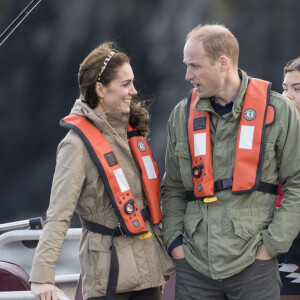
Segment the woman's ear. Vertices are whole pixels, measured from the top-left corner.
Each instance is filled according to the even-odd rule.
[[[102,83],[98,82],[97,82],[95,86],[95,91],[97,95],[101,98],[104,98],[105,90],[105,89]]]

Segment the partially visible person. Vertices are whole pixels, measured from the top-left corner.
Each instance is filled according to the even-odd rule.
[[[297,58],[292,60],[288,62],[283,71],[284,73],[284,77],[282,85],[283,89],[283,93],[282,94],[287,97],[294,102],[299,111],[300,111],[300,57]]]
[[[183,52],[183,61],[186,66],[185,79],[191,83],[193,87],[188,96],[176,105],[169,119],[165,174],[162,182],[163,234],[164,242],[176,265],[176,275],[175,300],[182,300],[226,300],[279,300],[281,286],[277,258],[278,254],[287,252],[300,229],[300,120],[295,106],[285,97],[271,90],[270,82],[248,76],[246,72],[238,68],[239,45],[236,37],[223,25],[199,25],[188,33]],[[280,209],[276,210],[276,198],[279,182],[282,183],[285,198]]]
[[[280,255],[278,257],[279,268],[281,280],[283,285],[281,292],[281,300],[293,300],[300,299],[300,233],[299,233],[288,252]],[[283,89],[283,95],[287,97],[294,102],[298,109],[300,114],[300,57],[297,58],[289,61],[284,68],[283,72],[283,76],[284,76],[282,85]],[[281,205],[281,201],[284,201],[284,195],[282,192],[280,186],[280,192],[277,198],[277,207],[279,208]]]
[[[161,223],[160,198],[160,189],[158,177],[158,169],[145,138],[149,133],[149,113],[143,105],[133,99],[137,94],[134,84],[134,76],[128,56],[117,49],[113,43],[103,43],[89,54],[80,65],[78,76],[80,98],[76,100],[69,116],[61,120],[60,125],[70,130],[58,146],[56,166],[52,187],[47,217],[41,238],[37,247],[30,277],[31,289],[37,300],[57,300],[56,292],[62,292],[54,286],[55,265],[61,250],[65,235],[70,225],[70,220],[75,210],[79,215],[83,225],[79,251],[82,280],[83,300],[160,300],[164,285],[170,274],[174,272],[173,263],[164,248],[160,237]]]

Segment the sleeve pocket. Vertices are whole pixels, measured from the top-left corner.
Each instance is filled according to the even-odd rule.
[[[188,158],[188,159],[190,158],[189,151],[189,147],[187,142],[177,142],[176,146],[175,147],[175,155],[183,158]]]

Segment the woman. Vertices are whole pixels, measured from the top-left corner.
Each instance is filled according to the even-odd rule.
[[[74,210],[79,214],[83,225],[82,237],[80,243],[80,259],[83,294],[83,299],[150,299],[161,299],[161,293],[166,280],[174,271],[173,264],[161,243],[159,226],[161,218],[159,193],[158,170],[144,137],[148,135],[149,114],[143,106],[132,101],[137,92],[133,84],[134,76],[128,56],[116,49],[114,43],[103,43],[89,54],[80,66],[78,77],[80,97],[75,103],[70,115],[61,121],[61,126],[72,129],[58,146],[56,168],[54,176],[49,207],[43,233],[36,251],[30,278],[31,288],[37,299],[56,299],[56,292],[62,292],[54,286],[55,264],[60,252],[65,234],[69,227]]]
[[[282,284],[283,282],[283,287],[281,291],[281,300],[293,300],[300,299],[300,284],[299,280],[300,268],[300,233],[297,237],[294,241],[290,249],[287,253],[279,255],[278,260],[279,264],[279,268]],[[283,89],[283,95],[287,97],[294,102],[294,103],[300,113],[300,57],[299,57],[288,62],[284,69],[283,73],[284,77],[282,85]],[[280,207],[280,202],[284,200],[284,195],[282,192],[280,186],[280,192],[277,198],[277,207]]]

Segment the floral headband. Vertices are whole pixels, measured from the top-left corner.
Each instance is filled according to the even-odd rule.
[[[105,69],[108,63],[112,57],[115,53],[116,52],[112,51],[107,55],[106,59],[105,59],[100,71],[99,75],[98,76],[97,82],[100,82],[101,76]]]

